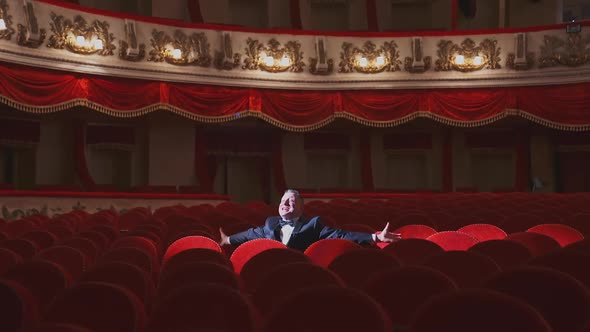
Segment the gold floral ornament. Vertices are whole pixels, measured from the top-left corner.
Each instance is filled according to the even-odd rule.
[[[173,37],[170,36],[163,31],[158,31],[154,29],[152,33],[151,43],[152,49],[149,53],[148,61],[159,62],[165,62],[176,65],[195,65],[203,67],[209,67],[212,60],[209,49],[209,44],[207,38],[203,32],[197,33],[193,33],[189,36],[180,30],[176,30]]]
[[[136,26],[135,21],[131,20],[125,19],[125,26],[124,24],[126,40],[119,40],[119,57],[124,60],[133,61],[138,61],[142,60],[145,56],[145,44],[139,44],[137,39]]]
[[[231,32],[222,32],[221,43],[221,47],[222,51],[216,51],[215,55],[214,64],[217,69],[226,70],[230,70],[240,65],[241,59],[241,54],[237,53],[233,53],[233,50],[231,40]]]
[[[423,42],[422,38],[418,37],[413,37],[411,42],[412,50],[412,57],[406,57],[404,63],[404,69],[411,73],[422,73],[430,69],[431,63],[431,57],[429,56],[423,57]]]
[[[9,7],[5,0],[0,0],[0,39],[10,40],[15,31],[12,27],[12,16],[8,14]]]
[[[75,17],[73,22],[61,15],[56,15],[53,11],[50,15],[51,20],[50,27],[53,33],[50,37],[46,47],[57,49],[65,49],[74,53],[86,55],[96,54],[103,56],[113,55],[116,48],[113,42],[115,38],[112,33],[109,33],[109,25],[106,21],[102,21],[95,20],[92,24],[88,24],[82,16],[78,15]]]
[[[346,73],[356,72],[365,73],[394,72],[400,70],[401,61],[399,59],[399,53],[397,44],[393,41],[389,42],[384,42],[384,44],[378,48],[373,42],[367,40],[361,49],[350,43],[344,42],[342,45],[342,51],[340,54],[339,73]]]
[[[441,40],[438,44],[437,54],[439,58],[435,64],[435,71],[449,71],[454,70],[464,72],[468,72],[480,70],[484,68],[491,69],[500,69],[500,54],[501,48],[497,47],[497,40],[484,39],[477,47],[472,39],[467,38],[459,45],[447,40]]]
[[[507,57],[506,66],[511,69],[518,70],[528,70],[532,68],[534,64],[534,53],[530,52],[527,52],[527,39],[525,33],[517,33],[515,40],[515,53],[509,53]]]
[[[294,72],[302,72],[305,65],[303,61],[303,54],[300,43],[296,41],[289,41],[282,48],[280,43],[274,38],[268,41],[268,46],[265,46],[257,40],[249,38],[247,40],[246,57],[243,63],[242,69],[255,70],[261,70],[273,73],[289,71]]]
[[[576,32],[574,33],[568,33],[567,38],[563,40],[555,36],[544,36],[543,44],[540,48],[539,68],[561,65],[572,67],[580,66],[590,62],[590,34],[583,38],[580,32]]]
[[[17,26],[18,30],[17,39],[17,44],[21,46],[32,48],[37,48],[44,43],[46,36],[46,30],[39,27],[38,21],[35,14],[33,0],[25,0],[24,4],[25,26],[19,23]]]

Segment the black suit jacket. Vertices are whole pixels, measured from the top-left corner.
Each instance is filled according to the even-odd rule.
[[[288,247],[303,251],[313,243],[319,240],[324,239],[337,238],[346,239],[360,244],[364,244],[373,242],[372,233],[351,232],[339,229],[324,226],[319,216],[308,219],[302,216],[294,225],[294,230],[287,244]],[[253,228],[247,230],[230,236],[230,243],[233,245],[238,245],[250,240],[264,238],[281,241],[281,227],[279,222],[281,219],[280,215],[267,218],[264,225],[259,227]]]

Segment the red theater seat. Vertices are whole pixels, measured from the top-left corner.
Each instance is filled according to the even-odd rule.
[[[263,314],[267,314],[286,298],[301,289],[313,286],[334,286],[345,287],[344,282],[337,275],[325,268],[304,262],[295,262],[281,265],[270,271],[262,278],[256,287],[252,297],[253,301]]]
[[[361,287],[365,292],[382,305],[396,327],[403,331],[406,328],[415,312],[422,304],[435,295],[457,289],[457,285],[446,275],[436,270],[425,267],[412,266],[408,267],[395,268],[387,270],[375,274]]]
[[[523,300],[538,310],[552,327],[554,332],[568,332],[580,330],[590,315],[590,291],[576,279],[564,273],[552,269],[537,267],[520,267],[507,271],[501,272],[486,282],[485,287]]]
[[[35,257],[59,264],[75,281],[81,275],[88,265],[87,258],[80,250],[67,246],[54,246],[41,251]]]
[[[112,226],[107,224],[103,224],[99,225],[95,225],[90,228],[90,231],[94,231],[98,232],[102,234],[107,238],[109,243],[111,243],[119,237],[119,230]]]
[[[152,258],[147,254],[141,250],[130,247],[120,247],[122,248],[109,249],[100,257],[99,262],[103,263],[108,262],[122,262],[134,265],[140,268],[148,273],[155,273],[160,272],[154,269],[153,262]]]
[[[565,251],[561,251],[553,252],[536,258],[531,261],[529,265],[548,267],[568,274],[572,276],[581,282],[590,289],[590,253],[584,253],[573,251]]]
[[[254,239],[246,242],[238,246],[231,255],[230,260],[232,263],[236,274],[240,274],[243,267],[251,258],[262,252],[270,249],[274,249],[287,248],[284,244],[278,241],[269,239]]]
[[[388,252],[395,257],[398,261],[404,265],[416,265],[422,263],[431,257],[444,252],[444,251],[440,246],[433,242],[423,239],[401,239],[403,240],[392,243],[384,248],[382,249],[387,252]]]
[[[78,237],[86,238],[92,241],[96,246],[99,253],[101,253],[108,247],[110,242],[109,241],[108,237],[103,234],[103,233],[96,231],[85,231],[77,234],[77,238]]]
[[[481,332],[552,332],[551,328],[541,315],[532,307],[525,302],[497,292],[486,290],[472,289],[474,290],[463,290],[442,294],[432,299],[426,303],[418,310],[408,331],[413,332],[470,332],[474,331]]]
[[[484,255],[490,258],[503,270],[518,266],[524,265],[533,258],[533,255],[529,249],[521,243],[508,240],[488,240],[476,244],[467,250],[470,252],[476,252]]]
[[[218,284],[238,291],[242,288],[239,280],[236,274],[225,266],[214,263],[206,262],[193,262],[168,269],[162,274],[158,284],[157,294],[160,299],[164,298],[178,288],[188,284]]]
[[[527,232],[542,234],[550,237],[557,241],[562,247],[564,247],[572,243],[580,241],[584,239],[584,236],[577,230],[569,226],[560,224],[541,224],[528,229]]]
[[[253,307],[237,290],[214,284],[191,284],[177,289],[166,297],[159,300],[152,315],[148,332],[204,331],[229,331],[252,332],[258,331],[259,318]]]
[[[131,292],[121,287],[112,284],[99,282],[84,282],[76,285],[66,290],[58,296],[48,309],[44,321],[58,323],[69,323],[85,327],[94,332],[140,332],[144,330],[147,318],[143,307],[139,299]]]
[[[557,241],[548,236],[541,234],[529,232],[520,232],[518,233],[514,233],[509,235],[506,239],[517,242],[527,247],[531,252],[535,256],[540,256],[548,253],[554,251],[559,250],[561,247]]]
[[[30,240],[24,239],[10,239],[6,240],[0,241],[0,248],[4,248],[13,251],[25,260],[29,260],[38,252],[38,248],[34,242]]]
[[[32,241],[36,245],[38,249],[44,249],[49,247],[53,245],[57,242],[57,237],[49,231],[45,230],[33,230],[24,234],[19,238],[26,239]]]
[[[393,231],[394,233],[398,233],[402,234],[402,239],[410,239],[414,238],[421,239],[425,239],[434,234],[438,232],[435,229],[429,226],[425,225],[412,224],[414,225],[407,225],[400,227]]]
[[[16,282],[7,280],[0,280],[0,309],[2,312],[0,315],[0,326],[3,332],[18,332],[23,331],[29,327],[34,326],[39,318],[39,312],[36,299],[31,295],[30,291]]]
[[[465,233],[454,231],[444,231],[431,235],[426,239],[437,244],[442,248],[447,251],[456,250],[468,250],[472,246],[479,242],[474,236]]]
[[[32,328],[25,331],[28,332],[94,332],[86,327],[81,326],[72,324],[54,323],[42,323]]]
[[[368,249],[362,248],[348,251],[336,257],[328,267],[331,271],[335,273],[350,287],[359,288],[372,274],[394,267],[398,267],[400,264],[395,257],[384,251],[376,249]]]
[[[541,216],[537,214],[518,213],[516,214],[509,214],[501,224],[497,225],[502,229],[508,234],[520,232],[523,232],[532,227],[536,225],[544,223],[544,221]]]
[[[50,223],[43,228],[56,236],[59,240],[65,240],[73,236],[74,235],[74,231],[70,228],[63,225],[56,224],[52,223]]]
[[[168,259],[173,256],[185,250],[197,248],[208,249],[216,251],[221,253],[221,248],[218,243],[211,239],[207,237],[201,236],[188,236],[177,240],[170,245],[167,249],[162,260],[162,264],[165,264]]]
[[[229,260],[224,254],[214,250],[208,249],[198,248],[195,248],[182,251],[169,258],[166,262],[162,267],[162,273],[169,269],[188,263],[193,262],[207,262],[214,263],[228,267],[232,271],[234,270],[232,264]]]
[[[89,239],[80,237],[74,237],[63,241],[60,245],[68,246],[79,250],[84,253],[90,263],[94,262],[98,254],[98,249],[94,243],[94,242]]]
[[[315,242],[306,249],[304,253],[311,259],[312,263],[326,268],[336,257],[348,251],[361,248],[359,244],[343,239],[324,239]]]
[[[475,287],[479,286],[486,279],[500,271],[500,269],[494,261],[488,257],[478,253],[466,251],[448,251],[430,258],[423,265],[437,270],[450,277],[459,288]]]
[[[254,256],[247,261],[242,268],[240,274],[240,278],[244,286],[246,291],[253,291],[255,287],[259,284],[260,280],[265,277],[269,271],[281,265],[297,262],[304,262],[311,263],[308,257],[301,252],[293,249],[285,248],[272,248],[264,251]]]
[[[302,331],[311,332],[337,331],[342,332],[391,332],[393,327],[388,316],[377,302],[364,293],[353,289],[329,286],[318,286],[303,289],[294,294],[278,305],[271,314],[263,331],[268,332],[298,332]],[[295,308],[300,309],[304,308],[304,313],[290,319]]]
[[[493,240],[500,240],[506,238],[507,234],[500,228],[494,225],[488,224],[472,224],[460,228],[456,231],[472,235],[480,241],[480,242],[484,241]]]
[[[137,249],[143,252],[149,256],[152,260],[152,264],[156,270],[159,269],[159,252],[156,244],[152,241],[146,238],[138,236],[124,236],[114,241],[111,245],[111,249],[115,249],[120,248],[129,247]]]
[[[2,248],[0,248],[0,277],[7,270],[11,268],[13,266],[22,262],[22,258],[16,253],[8,249]]]

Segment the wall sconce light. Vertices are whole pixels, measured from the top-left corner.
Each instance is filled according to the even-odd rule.
[[[113,55],[113,51],[116,47],[113,45],[114,35],[108,31],[109,24],[105,21],[101,22],[96,20],[91,24],[87,23],[84,18],[78,15],[74,18],[74,22],[52,12],[50,15],[52,21],[51,28],[53,34],[48,40],[47,47],[58,49],[66,49],[74,53],[85,55],[96,54],[104,56]]]
[[[257,69],[273,73],[289,71],[296,72],[302,72],[304,64],[302,60],[303,53],[300,50],[301,46],[299,42],[293,41],[289,41],[283,47],[277,40],[272,39],[268,42],[268,46],[263,45],[256,40],[249,38],[247,40],[246,57],[242,69],[256,70]]]
[[[7,28],[5,21],[3,18],[0,18],[0,30],[6,30]]]
[[[385,42],[382,46],[378,47],[370,41],[366,41],[362,48],[355,47],[349,43],[343,42],[341,56],[342,61],[339,64],[339,72],[344,73],[349,73],[354,71],[364,73],[377,73],[385,71],[396,71],[400,69],[401,60],[398,61],[399,53],[395,42]]]
[[[468,38],[462,42],[460,46],[448,40],[441,40],[438,44],[438,50],[439,58],[436,62],[435,70],[440,71],[446,71],[455,70],[465,72],[480,70],[485,67],[489,69],[497,69],[501,68],[500,63],[500,48],[497,47],[497,41],[489,39],[485,39],[478,46],[472,39]]]
[[[9,7],[5,0],[0,0],[0,39],[10,40],[12,35],[16,31],[12,27],[12,16],[8,14]]]

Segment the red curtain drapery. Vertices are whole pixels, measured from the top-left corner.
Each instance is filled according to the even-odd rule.
[[[366,3],[366,13],[367,19],[368,31],[379,31],[379,25],[377,13],[377,7],[376,0],[366,0],[365,5]]]
[[[428,90],[392,90],[298,91],[227,87],[118,78],[66,73],[11,64],[0,66],[0,101],[16,109],[38,113],[49,113],[81,106],[117,117],[139,116],[157,110],[169,111],[200,122],[225,122],[247,117],[260,118],[283,129],[298,131],[309,131],[320,127],[338,118],[345,118],[369,126],[381,127],[401,124],[416,118],[429,118],[452,126],[465,127],[481,126],[510,115],[515,115],[552,128],[570,130],[590,130],[590,83],[512,88],[436,89]]]
[[[87,190],[93,191],[96,186],[96,184],[89,171],[87,163],[86,154],[86,134],[85,136],[86,128],[86,123],[81,120],[76,120],[73,122],[74,144],[75,171],[83,187]]]
[[[301,11],[300,6],[300,0],[290,0],[289,3],[291,26],[294,29],[302,29]]]
[[[200,5],[200,1],[198,0],[187,0],[187,5],[191,21],[191,22],[196,23],[202,23],[204,22],[201,11]]]

